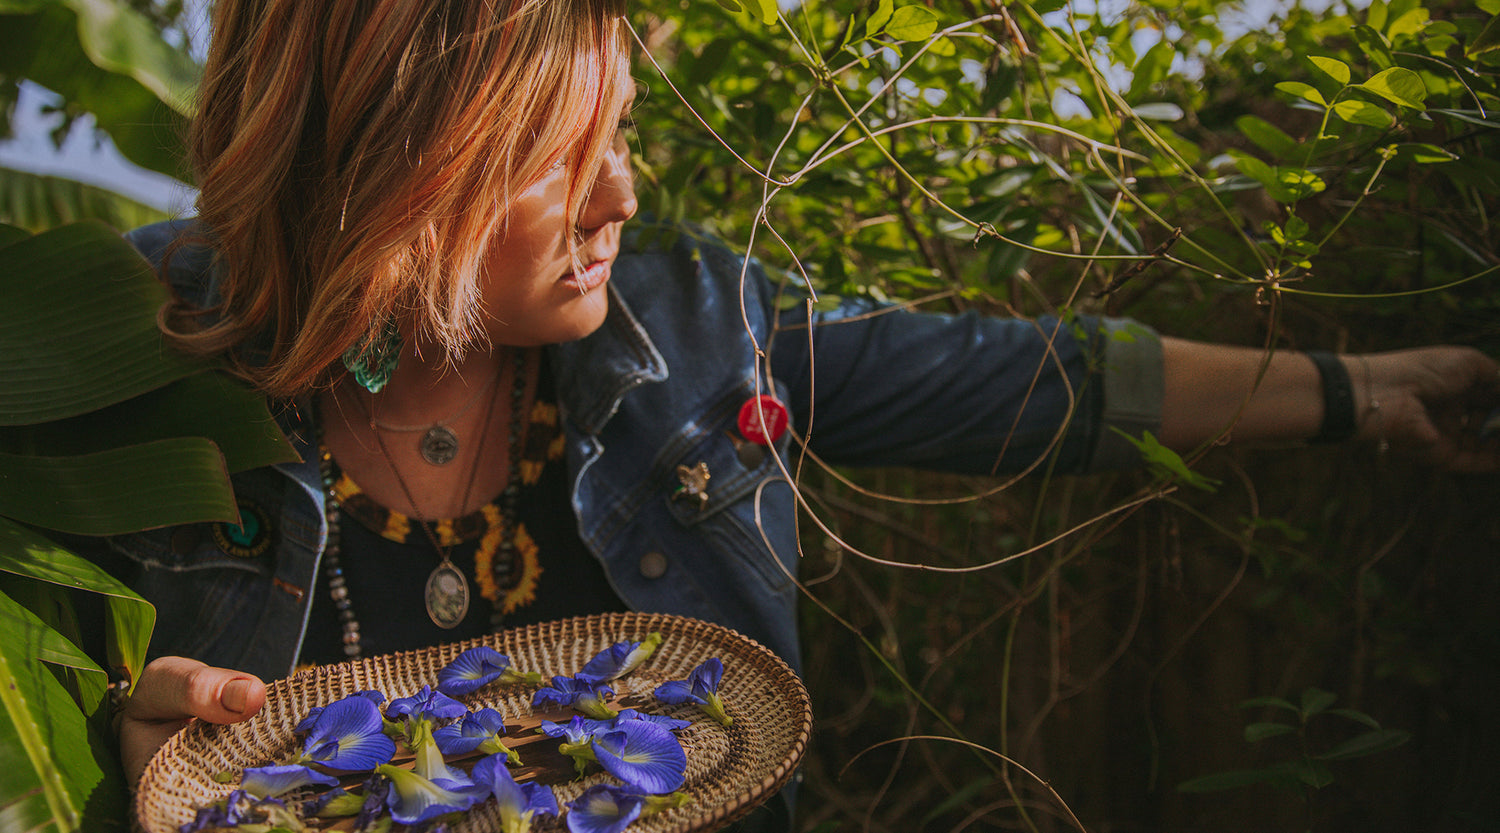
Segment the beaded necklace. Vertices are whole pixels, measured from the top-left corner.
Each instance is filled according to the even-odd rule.
[[[362,656],[361,627],[350,596],[341,561],[340,500],[337,494],[333,458],[324,440],[322,419],[316,419],[316,429],[320,460],[320,473],[325,496],[325,516],[328,532],[322,560],[330,595],[340,620],[342,651],[350,660]],[[500,507],[501,541],[497,555],[496,571],[513,571],[516,508],[521,482],[522,411],[528,383],[525,351],[514,350],[514,376],[511,393],[507,483],[498,500]],[[437,541],[436,535],[426,521],[413,517],[412,521],[420,525],[430,541]],[[492,623],[498,627],[502,616],[498,610],[492,615]],[[441,556],[443,549],[435,543]]]

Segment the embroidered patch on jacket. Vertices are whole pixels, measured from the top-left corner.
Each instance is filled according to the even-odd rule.
[[[242,519],[239,525],[227,522],[211,525],[211,532],[215,542],[222,551],[241,558],[252,558],[260,556],[270,547],[272,537],[269,517],[259,506],[246,499],[240,499],[236,502]]]

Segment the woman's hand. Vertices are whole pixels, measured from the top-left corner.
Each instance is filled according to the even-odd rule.
[[[261,680],[247,673],[212,667],[198,661],[180,657],[161,657],[148,664],[144,669],[132,695],[121,713],[120,734],[122,762],[129,785],[137,782],[150,758],[171,736],[194,718],[221,724],[240,722],[256,714],[264,703],[267,688]]]
[[[1484,436],[1482,432],[1487,418],[1500,404],[1500,364],[1474,349],[1454,347],[1429,347],[1345,358],[1355,389],[1356,401],[1361,406],[1358,437],[1400,451],[1449,470],[1471,472],[1500,470],[1500,433]]]

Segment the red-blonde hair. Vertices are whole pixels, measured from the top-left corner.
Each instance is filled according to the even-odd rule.
[[[175,302],[162,311],[162,326],[171,341],[192,353],[226,354],[235,368],[271,396],[295,396],[322,384],[344,351],[395,317],[456,356],[484,341],[479,314],[480,266],[488,244],[503,230],[510,199],[559,162],[569,167],[567,217],[577,218],[599,165],[610,145],[625,96],[629,57],[620,0],[217,0],[213,39],[190,141],[191,160],[199,183],[199,229],[217,255],[220,291],[216,306],[200,311]],[[263,351],[236,350],[262,334],[273,336]]]

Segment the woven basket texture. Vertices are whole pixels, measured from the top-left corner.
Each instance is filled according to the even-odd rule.
[[[781,659],[758,643],[722,626],[666,614],[622,613],[575,618],[504,631],[474,640],[305,670],[270,685],[265,706],[253,719],[229,726],[194,722],[165,743],[147,766],[136,795],[136,822],[146,833],[172,833],[194,818],[196,808],[211,804],[235,789],[240,770],[294,757],[298,742],[292,730],[310,709],[366,689],[380,690],[390,698],[410,696],[437,681],[437,672],[465,649],[485,644],[509,656],[516,670],[541,672],[543,679],[576,673],[594,655],[613,644],[659,631],[665,639],[650,659],[626,677],[612,682],[616,704],[693,721],[692,726],[677,733],[687,753],[686,791],[693,803],[636,821],[627,830],[645,833],[679,833],[713,830],[737,820],[775,793],[791,775],[805,750],[811,728],[810,700],[801,682]],[[602,771],[571,781],[571,762],[555,751],[557,742],[533,731],[541,718],[566,722],[570,712],[534,712],[530,704],[535,686],[490,686],[460,699],[472,710],[495,708],[507,719],[507,742],[519,751],[523,766],[512,770],[519,781],[534,779],[552,785],[561,808],[594,783],[619,783]],[[650,693],[663,682],[682,678],[709,657],[720,657],[726,669],[719,690],[734,724],[724,728],[690,704],[671,706],[655,702]],[[476,806],[452,831],[491,831],[500,829],[493,801]],[[562,818],[540,819],[534,830],[563,829]],[[236,776],[230,784],[216,783],[214,776],[227,771]],[[289,803],[313,793],[286,795]]]

